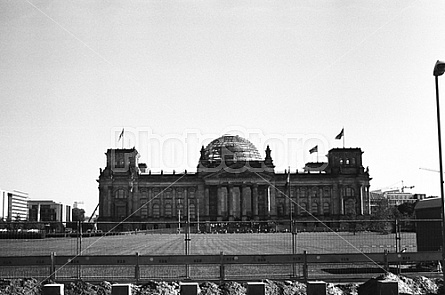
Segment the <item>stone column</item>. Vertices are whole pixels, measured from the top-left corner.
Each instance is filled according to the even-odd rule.
[[[274,216],[278,215],[277,214],[276,209],[276,191],[274,187],[272,186],[270,186],[269,195],[269,202],[268,204],[270,211],[268,214]]]
[[[108,200],[107,201],[107,216],[110,217],[114,217],[114,212],[112,212],[112,204],[114,204],[113,195],[112,196],[113,188],[111,185],[108,189],[107,196]]]
[[[183,194],[184,192],[183,198],[185,203],[184,205],[184,209],[186,214],[184,215],[188,217],[189,213],[189,205],[190,201],[189,203],[188,192],[187,187],[184,187],[183,190]]]
[[[219,185],[218,184],[217,191],[217,196],[218,200],[217,201],[217,215],[218,217],[222,216],[223,206],[223,202],[224,202],[223,198],[223,194],[222,187]]]
[[[241,190],[240,186],[236,186],[233,190],[233,196],[234,218],[239,218],[241,215]]]
[[[271,207],[270,205],[271,193],[276,189],[270,186],[267,186],[265,189],[265,208],[265,214],[267,219],[270,215],[270,211]]]
[[[233,185],[229,184],[228,189],[228,212],[229,220],[233,220],[234,212],[234,206],[233,189]]]
[[[363,215],[364,213],[364,201],[365,187],[362,185],[360,185],[360,215]]]
[[[366,188],[367,205],[367,211],[366,209],[367,214],[371,214],[371,200],[369,191],[370,187],[371,186],[367,185]]]
[[[291,200],[290,187],[285,187],[284,191],[283,191],[285,200],[285,204],[284,213],[287,217],[290,214],[291,210]]]
[[[133,198],[134,192],[131,191],[131,189],[128,190],[127,203],[127,216],[131,215],[133,212],[133,208],[132,204],[133,202]]]
[[[240,192],[241,210],[241,219],[244,220],[246,219],[247,213],[247,201],[246,197],[247,189],[246,185],[242,185],[240,188]]]
[[[41,215],[40,211],[41,213],[41,207],[40,203],[38,203],[37,210],[37,222],[40,222],[41,220],[41,216],[39,215]],[[9,217],[9,212],[8,215]]]
[[[209,188],[207,187],[205,187],[204,192],[205,208],[205,214],[208,218],[210,214],[209,213]]]
[[[139,190],[138,183],[135,183],[134,187],[133,200],[133,212],[135,212],[135,215],[140,217],[140,209],[139,211],[140,205],[140,200],[141,196]]]
[[[342,185],[339,185],[338,192],[340,203],[340,214],[343,215],[345,214],[344,202],[343,189]]]
[[[258,220],[258,185],[256,184],[253,185],[252,202],[252,217],[256,220]]]

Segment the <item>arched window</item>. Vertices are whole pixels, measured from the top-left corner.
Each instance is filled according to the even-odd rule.
[[[355,191],[354,189],[350,187],[346,187],[345,192],[345,196],[347,197],[351,197],[355,196]]]
[[[346,201],[345,202],[345,213],[349,215],[352,215],[356,213],[355,206],[355,200],[350,199]]]
[[[181,216],[185,216],[184,207],[182,203],[178,203],[177,206],[177,215],[183,217]]]
[[[307,203],[304,203],[304,202],[300,204],[300,211],[301,215],[308,215],[309,211],[308,213],[307,207]]]
[[[323,205],[323,214],[325,215],[329,215],[330,213],[330,206],[329,202],[325,202]]]
[[[305,198],[307,197],[307,193],[306,188],[300,188],[300,192],[299,190],[300,196],[301,198]]]
[[[159,218],[160,216],[160,208],[159,204],[154,204],[152,208],[153,216],[155,218]]]
[[[277,203],[277,215],[281,217],[282,216],[284,215],[284,207],[283,203],[279,203],[278,205]]]
[[[172,205],[168,203],[169,204],[165,204],[164,212],[164,216],[167,217],[171,217],[172,215]]]
[[[196,214],[196,209],[194,204],[190,204],[189,207],[189,213],[190,219],[195,219],[196,217],[195,218]]]
[[[331,197],[331,189],[329,187],[325,187],[323,190],[323,197]]]
[[[311,206],[311,213],[315,215],[319,214],[318,213],[318,203],[314,202],[313,202]]]
[[[115,194],[115,198],[119,199],[123,199],[127,197],[126,191],[122,189],[120,189],[116,191]]]
[[[318,189],[317,187],[313,187],[312,190],[311,195],[313,198],[317,198],[318,196]]]
[[[140,208],[141,213],[140,213],[143,218],[146,218],[148,214],[147,204],[148,198],[148,193],[147,191],[143,191],[141,192],[140,205],[141,210]]]

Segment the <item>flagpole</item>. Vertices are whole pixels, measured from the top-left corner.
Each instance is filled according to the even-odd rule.
[[[343,148],[345,148],[345,139],[344,126],[343,129]]]

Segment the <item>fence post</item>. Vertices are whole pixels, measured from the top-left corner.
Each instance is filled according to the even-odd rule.
[[[296,243],[297,232],[297,228],[295,223],[292,219],[291,223],[291,227],[292,243],[292,253],[294,256],[297,252]],[[296,268],[296,264],[295,261],[292,265],[292,277],[295,278],[296,278],[296,272],[297,274]]]
[[[55,258],[56,252],[51,252],[51,261],[50,272],[50,276],[49,276],[52,281],[55,281]]]
[[[190,249],[190,228],[189,213],[188,216],[188,220],[186,221],[185,236],[185,255],[189,255]],[[186,269],[186,278],[188,279],[190,278],[190,274],[189,272],[190,266],[187,264],[185,265]]]
[[[401,240],[400,225],[398,220],[396,217],[395,222],[395,235],[396,245],[395,244],[396,251],[394,252],[399,253],[401,250]]]
[[[223,283],[225,279],[225,274],[224,257],[222,250],[220,253],[220,282]]]
[[[304,281],[308,282],[308,270],[307,257],[307,253],[306,249],[303,253],[303,275]]]
[[[386,248],[384,251],[384,269],[387,271],[389,271],[388,256],[388,251]]]
[[[136,252],[136,258],[135,273],[135,277],[136,283],[138,283],[140,279],[140,271],[139,258],[139,254],[140,253]]]

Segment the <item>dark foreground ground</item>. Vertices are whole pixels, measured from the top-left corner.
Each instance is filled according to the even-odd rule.
[[[430,295],[437,294],[443,294],[443,279],[429,279],[425,277],[416,277],[413,279],[388,273],[370,280],[364,283],[344,284],[328,284],[327,294],[334,295],[357,295],[360,289],[360,294],[373,295],[372,286],[380,279],[385,279],[394,281],[398,281],[399,294],[413,294],[411,295],[426,294]],[[42,295],[42,285],[37,279],[26,279],[0,280],[0,295]],[[180,287],[178,282],[152,281],[142,285],[133,285],[132,295],[150,295],[154,294],[171,295],[180,295]],[[111,282],[102,282],[98,284],[92,284],[80,281],[65,284],[65,295],[111,295]],[[246,295],[246,286],[244,283],[228,282],[221,284],[217,284],[209,282],[200,283],[200,295]],[[306,284],[294,281],[277,281],[263,280],[266,284],[266,294],[271,295],[306,295]]]

